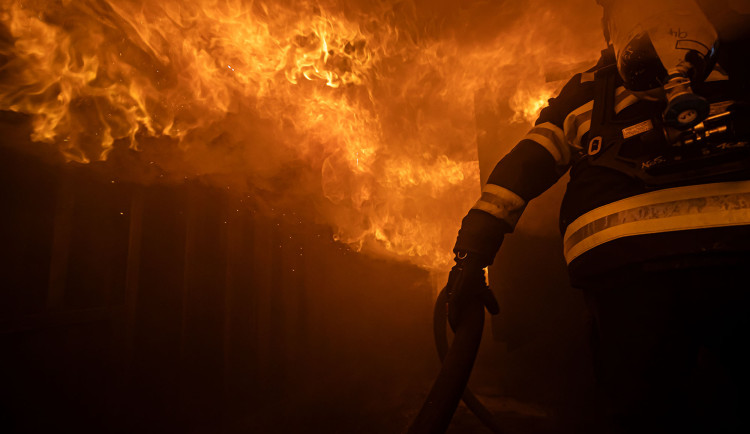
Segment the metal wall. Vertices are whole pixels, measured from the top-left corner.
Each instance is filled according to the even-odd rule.
[[[48,162],[12,146],[0,146],[0,234],[0,344],[3,351],[0,374],[3,387],[0,420],[5,432],[197,432],[395,432],[405,426],[434,375],[436,364],[431,347],[430,317],[433,288],[426,272],[406,265],[367,258],[332,240],[331,231],[287,210],[261,216],[250,195],[206,185],[200,179],[145,185],[118,180],[116,162],[77,165]]]

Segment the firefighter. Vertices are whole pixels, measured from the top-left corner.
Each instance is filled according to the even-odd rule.
[[[748,402],[750,359],[743,347],[750,336],[750,160],[748,100],[747,29],[745,11],[731,10],[729,1],[695,3],[691,0],[596,0],[604,8],[604,31],[608,45],[595,67],[572,78],[542,111],[530,132],[495,166],[478,201],[463,219],[454,249],[456,265],[449,276],[449,315],[452,326],[459,324],[462,299],[477,294],[495,311],[482,270],[492,263],[505,235],[512,232],[528,202],[552,186],[567,170],[571,174],[560,212],[560,225],[571,284],[582,291],[593,321],[593,352],[596,378],[606,402],[610,432],[750,432],[743,413]]]

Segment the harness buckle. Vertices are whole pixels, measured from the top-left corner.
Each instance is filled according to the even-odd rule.
[[[602,136],[596,136],[589,141],[588,152],[587,152],[589,156],[593,156],[598,154],[601,151],[602,147]]]

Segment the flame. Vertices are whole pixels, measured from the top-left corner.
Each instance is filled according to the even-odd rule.
[[[451,248],[460,219],[478,195],[473,99],[476,91],[487,89],[508,102],[513,122],[532,121],[560,84],[546,83],[540,70],[550,61],[569,66],[596,56],[601,38],[587,39],[598,32],[598,11],[592,7],[593,31],[565,28],[564,8],[551,1],[533,0],[526,7],[476,2],[420,5],[418,1],[345,2],[259,2],[235,0],[160,1],[130,0],[65,0],[54,3],[28,0],[1,7],[0,22],[10,37],[0,39],[0,109],[29,114],[33,126],[32,141],[55,144],[67,159],[82,162],[105,159],[119,145],[139,150],[176,174],[219,173],[241,174],[273,191],[272,179],[291,176],[302,168],[316,175],[317,182],[278,192],[278,196],[316,197],[319,215],[336,228],[336,238],[361,250],[405,259],[425,268],[443,269],[449,264]],[[507,148],[519,137],[507,137]]]
[[[511,122],[525,122],[533,124],[538,117],[543,108],[547,105],[549,99],[554,95],[556,90],[554,85],[546,85],[529,89],[519,88],[510,99],[510,105],[514,112]]]

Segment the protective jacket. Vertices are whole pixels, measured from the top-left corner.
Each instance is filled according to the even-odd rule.
[[[560,212],[560,228],[564,238],[564,254],[573,284],[604,275],[614,269],[639,264],[668,264],[721,260],[750,253],[750,150],[747,141],[736,139],[692,149],[663,150],[667,144],[661,119],[665,106],[663,102],[642,100],[625,88],[613,67],[615,59],[610,51],[605,50],[598,64],[587,72],[575,75],[541,113],[533,128],[494,168],[480,198],[464,220],[455,249],[485,255],[489,264],[505,233],[513,230],[527,203],[551,186],[570,169],[570,179]],[[716,69],[703,84],[694,87],[694,92],[710,101],[713,115],[744,101],[745,96],[728,76]],[[610,86],[602,84],[609,76]],[[613,152],[613,141],[620,145]]]

